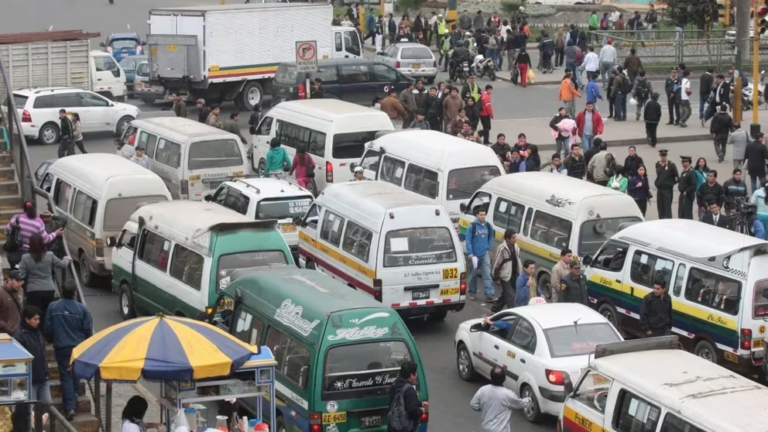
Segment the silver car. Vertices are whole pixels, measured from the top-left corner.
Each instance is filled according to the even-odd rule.
[[[376,59],[389,64],[403,74],[410,77],[417,78],[425,78],[428,84],[433,83],[438,73],[437,62],[431,50],[427,46],[417,43],[406,42],[402,43],[396,43],[386,48],[383,52],[378,54]]]

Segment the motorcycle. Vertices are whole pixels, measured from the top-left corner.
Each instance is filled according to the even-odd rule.
[[[479,54],[475,56],[473,65],[471,66],[470,71],[475,77],[481,78],[486,75],[488,76],[491,81],[496,81],[496,74],[495,67],[491,58],[486,58],[482,55]]]
[[[754,82],[750,82],[746,87],[742,89],[742,111],[749,111],[752,107],[754,86]],[[758,104],[762,104],[764,102],[768,103],[768,100],[765,99],[765,70],[762,70],[760,76],[758,86]]]
[[[455,74],[454,78],[462,84],[466,84],[468,77],[470,74],[470,67],[469,62],[462,62],[460,66],[455,66]]]

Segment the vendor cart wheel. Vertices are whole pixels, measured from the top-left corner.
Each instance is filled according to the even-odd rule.
[[[134,298],[132,290],[130,286],[127,283],[121,284],[119,298],[120,312],[123,319],[126,320],[134,318],[137,316],[136,311]]]
[[[276,431],[279,432],[287,432],[287,429],[286,429],[284,420],[282,416],[278,416],[277,418],[276,427]]]

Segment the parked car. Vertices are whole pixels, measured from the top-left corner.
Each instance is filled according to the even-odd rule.
[[[131,33],[112,33],[107,37],[106,41],[100,44],[100,46],[105,48],[118,62],[124,58],[130,56],[143,54],[143,48],[146,44],[146,41],[142,41],[140,37],[137,33],[133,32]]]
[[[126,88],[128,97],[135,97],[135,75],[139,65],[143,62],[146,63],[148,62],[146,55],[137,55],[135,56],[131,56],[125,57],[119,62],[124,71],[126,76]]]
[[[311,73],[298,72],[294,62],[282,63],[277,70],[272,87],[273,105],[285,101],[303,99],[307,98],[306,82],[308,78],[314,86],[314,78],[321,78],[324,98],[332,98],[369,106],[375,96],[385,97],[388,91],[393,88],[398,92],[405,88],[407,83],[413,82],[413,78],[409,78],[390,65],[374,60],[362,58],[354,59],[338,59],[318,61],[318,71]]]
[[[437,62],[432,52],[427,46],[417,43],[405,42],[407,43],[396,43],[388,47],[381,53],[377,54],[376,60],[390,65],[403,74],[410,77],[427,79],[426,80],[429,85],[434,82],[438,72]]]
[[[80,115],[83,132],[112,131],[120,137],[128,126],[141,112],[137,107],[129,104],[111,101],[96,93],[76,88],[50,88],[23,89],[13,92],[15,103],[21,119],[23,132],[26,137],[39,140],[43,144],[53,144],[59,141],[60,133],[59,109],[65,109],[70,115],[75,111]]]
[[[736,29],[727,31],[724,37],[725,41],[733,47],[735,47],[736,43]],[[760,35],[760,45],[768,45],[768,32]],[[750,48],[754,35],[754,28],[752,24],[750,24],[749,33],[749,38]]]
[[[544,414],[555,416],[559,415],[566,397],[564,387],[566,376],[574,383],[578,382],[582,372],[588,365],[589,357],[599,344],[623,341],[622,335],[602,315],[585,305],[574,303],[555,303],[530,305],[501,311],[489,318],[491,322],[505,321],[507,329],[484,323],[484,319],[473,319],[460,324],[455,335],[458,374],[461,379],[469,381],[479,376],[489,379],[493,367],[501,367],[507,372],[507,378],[504,385],[524,398],[530,398],[532,402],[523,412],[526,419],[531,422],[538,422]]]

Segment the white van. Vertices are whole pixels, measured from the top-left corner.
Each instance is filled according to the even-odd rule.
[[[487,210],[487,220],[494,227],[496,243],[501,243],[505,229],[514,229],[517,233],[517,245],[521,248],[522,259],[532,259],[536,264],[536,280],[549,297],[551,268],[559,261],[561,251],[566,248],[571,249],[575,258],[587,255],[594,255],[604,242],[626,225],[643,222],[643,216],[633,199],[629,196],[620,192],[575,178],[543,172],[526,172],[501,176],[489,181],[474,194],[468,205],[462,206],[462,215],[459,224],[459,237],[464,240],[467,228],[475,219],[474,210],[479,206]]]
[[[460,205],[465,204],[480,187],[488,181],[501,175],[504,171],[503,166],[494,152],[489,147],[478,145],[459,138],[436,131],[414,130],[406,130],[384,134],[368,144],[361,161],[349,167],[352,172],[356,166],[363,166],[366,178],[390,183],[432,199],[446,209],[457,228],[460,216]]]
[[[204,196],[216,190],[225,181],[248,174],[246,150],[237,136],[219,129],[186,118],[172,117],[164,117],[141,120],[134,120],[117,143],[118,147],[117,154],[130,159],[135,153],[135,146],[144,146],[146,155],[149,159],[149,169],[159,175],[167,185],[174,199],[202,200]]]
[[[35,173],[41,188],[51,194],[55,207],[52,211],[56,214],[66,216],[68,220],[64,236],[72,256],[79,264],[81,279],[86,286],[94,286],[97,276],[110,276],[112,269],[111,249],[105,248],[105,240],[120,232],[131,213],[144,204],[168,201],[172,199],[169,191],[159,176],[119,156],[100,153],[89,153],[70,156],[42,164]]]
[[[294,220],[302,218],[305,214],[314,200],[314,196],[309,191],[291,183],[287,179],[264,178],[249,178],[228,181],[223,184],[212,194],[205,197],[205,201],[216,203],[244,215],[251,220],[277,220],[279,229],[296,260],[298,257],[298,233]]]
[[[566,380],[563,387],[566,399],[556,427],[558,432],[595,431],[615,432],[632,431],[655,432],[740,432],[765,430],[768,419],[768,388],[698,357],[677,349],[678,341],[676,336],[667,336],[596,345],[594,357],[577,382]]]
[[[334,99],[312,99],[284,102],[271,109],[262,119],[252,139],[252,169],[261,174],[264,170],[271,139],[277,136],[292,160],[297,146],[302,145],[312,157],[316,165],[314,182],[316,190],[311,191],[316,195],[331,184],[349,181],[353,177],[348,168],[349,164],[358,161],[363,154],[366,143],[373,140],[378,131],[394,130],[394,126],[388,116],[382,111]]]
[[[314,268],[346,283],[351,287],[368,293],[386,306],[390,306],[405,316],[428,315],[436,319],[444,319],[449,311],[460,311],[464,307],[466,291],[466,267],[458,237],[446,212],[441,206],[422,196],[387,183],[385,182],[345,182],[328,188],[317,199],[299,224],[299,262],[301,267]]]
[[[584,272],[587,278],[590,304],[625,334],[639,338],[645,333],[640,324],[641,304],[657,281],[664,281],[672,301],[673,333],[680,335],[681,347],[699,356],[733,370],[750,375],[759,373],[763,363],[768,313],[768,242],[697,221],[678,219],[666,219],[635,224],[616,233],[595,253],[584,262],[589,266]]]
[[[231,281],[244,274],[274,267],[294,264],[285,241],[275,227],[275,221],[255,221],[233,211],[212,203],[178,200],[143,206],[132,214],[117,237],[109,238],[109,245],[113,246],[114,270],[112,281],[113,291],[119,294],[120,311],[124,320],[140,315],[154,315],[159,313],[197,318],[203,314],[208,306],[213,306],[219,294]]]

